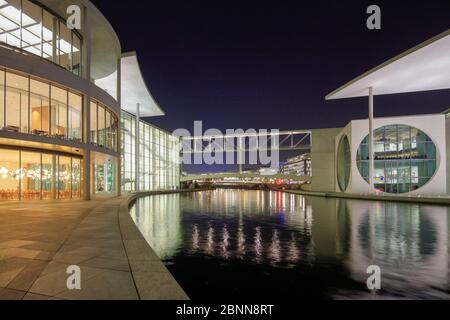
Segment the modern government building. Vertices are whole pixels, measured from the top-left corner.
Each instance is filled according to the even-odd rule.
[[[179,139],[145,122],[142,118],[164,115],[149,92],[140,71],[136,53],[122,54],[120,42],[110,24],[92,3],[86,0],[0,0],[0,200],[91,199],[97,197],[117,196],[122,192],[178,188],[180,173],[180,144]],[[81,30],[72,30],[67,27],[67,7],[77,5],[81,10]]]
[[[443,113],[398,117],[374,118],[375,97],[380,95],[403,94],[450,89],[450,29],[375,68],[346,84],[326,97],[327,100],[356,98],[366,97],[368,102],[369,119],[351,121],[345,128],[320,130],[313,133],[312,161],[314,166],[311,190],[355,194],[364,194],[375,193],[385,195],[426,196],[449,196],[450,189],[450,114],[447,110],[450,105],[442,106]]]

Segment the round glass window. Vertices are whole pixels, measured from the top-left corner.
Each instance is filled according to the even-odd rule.
[[[337,159],[337,172],[338,184],[341,191],[344,192],[346,191],[349,185],[351,173],[351,150],[349,141],[347,136],[343,136],[341,140],[339,145]]]
[[[412,192],[418,190],[430,181],[437,171],[437,149],[431,138],[419,129],[404,125],[391,125],[375,130],[374,134],[375,174],[374,178],[375,187],[378,191],[395,194]],[[368,135],[361,144],[357,154],[357,166],[362,177],[369,183],[369,168],[370,164],[369,155],[369,140]]]

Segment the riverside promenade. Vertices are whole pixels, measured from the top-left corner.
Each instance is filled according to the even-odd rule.
[[[140,233],[129,214],[129,205],[137,195],[99,201],[6,202],[0,202],[0,300],[188,300],[189,298],[171,275]],[[67,268],[74,265],[79,266],[81,270],[81,290],[69,290],[67,286],[68,275]],[[156,192],[147,195],[160,194]]]

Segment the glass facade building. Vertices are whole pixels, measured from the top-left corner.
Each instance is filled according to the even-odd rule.
[[[83,138],[83,99],[82,95],[69,89],[40,80],[29,75],[20,74],[4,69],[0,69],[0,129],[18,133],[37,135],[82,142]]]
[[[24,149],[10,149],[0,148],[0,152],[2,156],[0,159],[0,200],[41,200],[64,199],[81,199],[82,195],[82,180],[83,176],[82,171],[82,158],[69,155],[45,152],[40,152]]]
[[[122,110],[137,105],[142,105],[142,114],[148,117],[163,114],[153,99],[143,79],[135,53],[122,55],[119,39],[109,23],[93,4],[86,0],[61,1],[57,0],[0,0],[0,154],[0,200],[24,200],[89,199],[97,197],[111,197],[119,195],[123,191],[142,191],[178,188],[180,176],[180,144],[177,138],[143,121],[136,125],[136,116],[125,112],[122,119]],[[77,5],[81,10],[81,29],[71,31],[66,22],[68,5]]]
[[[18,48],[24,51],[48,60],[78,75],[81,75],[82,51],[82,37],[78,32],[69,29],[65,21],[34,1],[26,0],[0,0],[0,43],[14,48]]]
[[[139,127],[139,153],[136,149],[136,117],[126,112],[122,112],[122,190],[126,192],[141,190],[149,190],[176,189],[179,187],[181,158],[180,154],[181,150],[181,145],[179,137],[174,136],[141,120]],[[139,154],[138,169],[139,174],[136,173],[136,157],[138,152]],[[136,180],[137,175],[140,178]]]
[[[407,193],[418,190],[427,184],[434,176],[436,172],[438,164],[438,158],[436,146],[430,137],[420,130],[406,125],[389,125],[374,131],[375,187],[378,191],[389,193]],[[368,137],[366,137],[360,146],[357,155],[357,164],[359,172],[364,179],[369,183],[369,148]]]

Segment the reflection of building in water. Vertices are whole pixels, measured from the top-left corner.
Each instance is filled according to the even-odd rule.
[[[183,238],[181,227],[181,216],[179,195],[163,195],[138,199],[130,211],[131,216],[149,244],[160,258],[163,259],[173,256],[175,252],[182,244]],[[198,237],[198,229],[197,234]]]
[[[350,234],[349,229],[349,222],[350,218],[348,213],[345,209],[345,201],[340,205],[338,201],[332,200],[325,201],[321,198],[312,197],[308,200],[314,210],[312,214],[313,223],[312,224],[312,237],[314,245],[314,254],[317,259],[322,260],[339,259],[348,255],[349,249],[349,242],[348,235]]]
[[[410,287],[413,291],[431,287],[447,289],[449,281],[448,221],[447,208],[434,206],[426,206],[386,203],[371,203],[369,208],[365,202],[351,202],[350,208],[352,217],[351,226],[351,249],[349,261],[349,267],[354,278],[359,281],[365,282],[368,276],[366,272],[368,266],[377,264],[381,269],[385,289],[389,289],[394,291],[398,288],[404,290]]]
[[[201,212],[210,213],[214,213],[214,216],[226,216],[234,214],[238,212],[241,219],[245,216],[251,217],[262,216],[260,217],[278,215],[281,222],[290,227],[300,229],[304,232],[311,233],[312,219],[312,208],[307,203],[305,198],[297,195],[288,194],[280,192],[252,191],[217,190],[213,192],[205,192],[191,193],[181,198],[181,205],[185,212],[196,213]]]
[[[259,263],[287,263],[294,264],[307,256],[311,256],[311,250],[300,249],[310,243],[312,224],[312,208],[308,206],[304,197],[276,192],[219,190],[212,193],[193,193],[181,198],[184,211],[193,221],[190,229],[188,252],[219,257],[226,259],[249,259]],[[265,219],[271,221],[270,225],[265,226]],[[279,230],[273,226],[274,217]],[[200,219],[198,213],[202,214]]]

